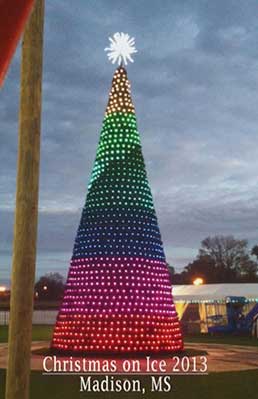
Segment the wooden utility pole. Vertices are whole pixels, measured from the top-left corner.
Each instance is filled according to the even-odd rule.
[[[22,44],[21,83],[19,125],[18,161],[17,172],[16,207],[14,235],[11,289],[11,300],[8,349],[9,347],[8,365],[6,381],[6,399],[29,399],[30,360],[32,320],[34,289],[36,254],[38,207],[39,170],[40,152],[41,101],[43,43],[44,7],[44,0],[36,0],[34,8],[26,27]]]

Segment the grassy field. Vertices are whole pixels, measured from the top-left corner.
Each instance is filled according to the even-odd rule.
[[[217,335],[213,336],[206,334],[198,334],[196,335],[186,336],[185,338],[185,342],[191,342],[196,343],[200,342],[207,343],[217,343],[233,345],[254,346],[258,347],[258,340],[251,337],[245,336],[241,336],[221,335],[222,336]]]
[[[258,346],[258,340],[243,336],[210,336],[206,334],[198,334],[200,335],[188,336],[185,337],[185,343],[189,342],[218,343],[236,345]],[[51,339],[52,334],[53,326],[38,325],[33,327],[32,338],[35,341],[45,340],[47,341]],[[8,328],[5,326],[0,326],[0,342],[7,342],[8,334]]]
[[[228,399],[253,399],[257,398],[258,386],[258,371],[241,371],[243,372],[217,373],[210,374],[207,376],[180,376],[172,377],[172,390],[169,392],[151,392],[150,376],[140,377],[142,385],[146,387],[146,392],[145,396],[138,392],[132,393],[122,393],[108,392],[110,393],[79,392],[79,376],[44,376],[39,372],[32,372],[31,379],[31,399],[79,399],[84,397],[97,399],[106,398],[141,398],[145,397],[152,399],[152,398],[195,399],[215,399],[219,398]],[[0,369],[0,399],[4,399],[4,388],[5,372]]]
[[[53,327],[54,326],[38,325],[37,326],[33,326],[32,335],[32,340],[35,341],[39,341],[50,340],[51,338]],[[0,326],[0,342],[7,342],[8,338],[8,330],[7,326]]]

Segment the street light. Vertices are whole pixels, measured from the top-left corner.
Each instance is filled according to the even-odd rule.
[[[5,286],[0,286],[0,293],[3,293],[7,291],[7,287]]]
[[[194,279],[193,284],[196,286],[202,285],[204,282],[203,278],[199,277],[198,277]]]

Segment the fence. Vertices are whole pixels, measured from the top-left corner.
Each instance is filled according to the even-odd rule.
[[[56,310],[35,310],[33,313],[33,324],[36,325],[54,325],[55,323],[58,311]],[[0,311],[0,325],[8,325],[9,323],[10,312],[8,311]]]

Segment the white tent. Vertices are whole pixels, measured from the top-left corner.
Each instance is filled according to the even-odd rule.
[[[175,302],[185,302],[189,303],[212,302],[218,301],[219,302],[225,302],[226,297],[233,296],[238,296],[246,297],[247,300],[253,302],[258,302],[258,284],[244,284],[205,284],[197,286],[193,285],[175,285],[173,288],[173,294]]]
[[[229,300],[229,297],[246,297],[246,304],[244,308],[244,313],[248,313],[250,310],[258,300],[258,284],[244,284],[207,284],[197,286],[193,285],[175,285],[173,288],[173,295],[179,319],[182,319],[187,309],[189,304],[197,304],[199,312],[199,316],[200,332],[207,332],[208,326],[208,321],[210,317],[218,314],[226,318],[226,304]]]

